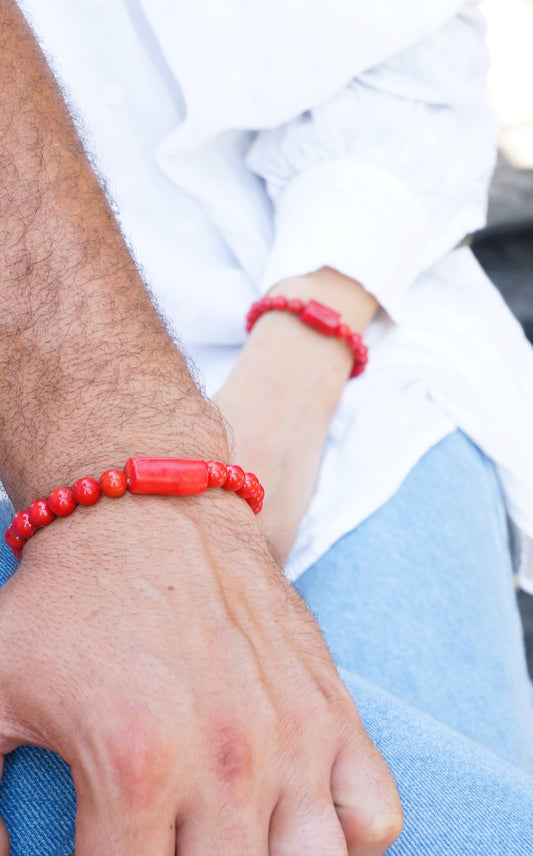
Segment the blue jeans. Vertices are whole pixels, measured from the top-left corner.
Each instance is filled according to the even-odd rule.
[[[318,619],[345,682],[355,700],[370,735],[387,760],[398,783],[405,815],[405,831],[388,853],[403,856],[531,856],[533,848],[533,752],[533,706],[511,576],[505,516],[501,494],[491,463],[458,431],[434,447],[413,470],[395,496],[383,508],[341,540],[298,580],[297,587]],[[68,767],[54,754],[25,746],[8,756],[0,791],[0,809],[12,837],[12,856],[70,856],[73,849],[75,798]],[[0,551],[0,582],[4,582],[15,569],[7,549]]]

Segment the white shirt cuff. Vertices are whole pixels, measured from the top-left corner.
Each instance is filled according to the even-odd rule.
[[[360,282],[393,317],[398,300],[420,272],[429,266],[439,254],[432,224],[421,203],[401,181],[374,164],[350,158],[343,158],[311,167],[293,178],[276,201],[276,236],[262,282],[262,293],[284,279],[312,272],[326,265]]]

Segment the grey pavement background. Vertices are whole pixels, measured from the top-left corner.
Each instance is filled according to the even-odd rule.
[[[501,127],[499,160],[492,185],[487,228],[474,237],[473,250],[512,310],[521,322],[529,339],[533,342],[533,52],[533,0],[482,0],[481,6],[487,18],[488,28],[487,35],[492,64],[489,80],[489,95]],[[518,601],[523,622],[530,674],[533,678],[533,596],[518,592]]]
[[[533,222],[528,223],[524,220],[521,224],[479,234],[474,240],[474,252],[492,280],[498,287],[512,310],[520,320],[529,339],[533,343]],[[533,679],[533,596],[519,591],[518,601],[524,627],[526,650],[530,674]],[[533,206],[528,209],[533,214]]]

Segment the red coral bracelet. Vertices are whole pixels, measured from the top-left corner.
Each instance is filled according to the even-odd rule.
[[[256,476],[233,464],[226,465],[218,461],[174,458],[137,458],[127,460],[123,471],[116,469],[106,470],[98,481],[90,477],[80,478],[71,489],[64,487],[53,490],[47,499],[38,499],[27,509],[20,511],[6,530],[5,539],[15,556],[20,560],[24,545],[38,529],[48,525],[57,517],[65,517],[71,514],[77,506],[93,506],[103,495],[114,498],[119,497],[128,491],[133,494],[176,496],[188,496],[201,494],[209,488],[221,488],[234,492],[246,501],[254,513],[258,514],[263,507],[264,490]]]
[[[289,312],[295,316],[303,323],[321,333],[328,336],[333,336],[346,342],[354,357],[354,362],[350,378],[361,375],[364,371],[368,361],[368,348],[363,344],[361,335],[351,330],[349,326],[341,322],[341,315],[334,310],[314,300],[306,302],[299,299],[289,299],[280,295],[264,297],[252,305],[246,317],[246,329],[249,334],[258,319],[267,312],[276,310]]]

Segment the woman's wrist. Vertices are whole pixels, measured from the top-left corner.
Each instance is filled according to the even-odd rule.
[[[353,357],[345,342],[318,333],[287,313],[271,312],[262,316],[254,326],[233,372],[223,389],[224,414],[232,425],[231,413],[249,414],[249,428],[255,419],[254,414],[260,413],[267,443],[272,435],[280,438],[294,436],[293,422],[301,421],[301,413],[315,426],[320,436],[326,431],[352,367]],[[314,299],[322,302],[339,312],[353,330],[362,333],[378,309],[377,301],[358,283],[329,268],[324,268],[317,272],[283,281],[275,286],[270,293],[307,300]]]
[[[264,394],[274,396],[277,403],[283,407],[285,402],[296,410],[303,406],[309,416],[331,418],[353,365],[353,356],[342,340],[319,333],[300,322],[288,313],[272,312],[263,314],[254,326],[232,378],[238,382],[241,374],[257,377],[257,389],[261,388]],[[303,301],[316,300],[339,312],[343,323],[347,323],[354,332],[363,333],[378,309],[378,303],[359,283],[329,268],[322,269],[306,275],[285,280],[272,288],[270,294],[302,299]]]
[[[269,292],[273,297],[278,294],[291,298],[299,298],[305,301],[314,300],[324,304],[340,313],[342,317],[342,321],[347,324],[355,331],[363,333],[378,309],[378,302],[360,283],[346,276],[331,268],[325,267],[308,274],[288,279],[276,284]]]

